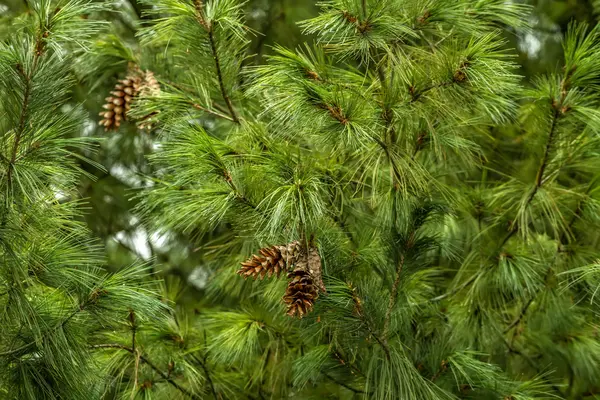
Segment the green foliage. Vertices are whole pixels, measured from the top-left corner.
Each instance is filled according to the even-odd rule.
[[[174,0],[113,2],[43,0],[6,15],[15,33],[0,46],[0,246],[1,359],[0,397],[20,399],[250,398],[429,399],[588,399],[600,391],[598,221],[600,35],[598,26],[571,23],[562,44],[564,57],[548,73],[522,78],[526,66],[515,50],[515,37],[525,44],[539,25],[526,4],[496,0],[335,0],[318,3],[318,14],[295,10],[304,17],[294,29],[287,12],[305,3],[222,0]],[[245,280],[234,274],[240,263],[263,247],[294,242],[315,247],[321,257],[324,286],[311,312],[300,320],[285,316],[286,279]],[[145,133],[125,120],[120,131],[98,138],[96,113],[105,96],[133,65],[156,74],[162,91],[136,95],[126,119],[153,121]]]

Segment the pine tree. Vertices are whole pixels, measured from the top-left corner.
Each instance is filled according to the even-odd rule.
[[[308,43],[295,49],[278,46],[254,56],[257,33],[247,27],[244,4],[235,0],[144,0],[134,5],[143,23],[134,26],[139,43],[103,33],[93,39],[101,13],[82,20],[79,15],[101,11],[97,3],[65,1],[59,8],[45,0],[20,23],[29,28],[2,46],[3,165],[2,256],[3,315],[0,389],[7,398],[308,399],[312,398],[435,399],[593,399],[600,391],[600,341],[597,322],[599,277],[598,162],[600,119],[600,27],[572,23],[563,42],[564,58],[554,72],[524,80],[508,38],[529,33],[529,6],[496,0],[330,0],[320,3],[320,14],[299,24]],[[100,87],[92,81],[105,78],[104,88],[120,85],[110,99],[131,105],[109,138],[139,121],[152,123],[144,137],[154,142],[147,182],[133,194],[136,216],[147,230],[184,241],[183,258],[199,256],[205,276],[199,291],[190,293],[177,278],[158,281],[140,266],[109,274],[103,272],[101,254],[80,220],[81,208],[75,192],[79,172],[73,156],[90,153],[93,141],[79,133],[85,117],[68,99],[73,73],[95,93]],[[150,71],[160,83],[160,90],[124,92],[132,71]],[[122,68],[109,80],[103,69],[112,63]],[[102,129],[115,114],[94,118]]]
[[[110,383],[96,361],[94,349],[104,347],[113,336],[123,331],[130,332],[126,325],[128,313],[138,315],[140,321],[165,315],[166,309],[157,297],[144,265],[136,265],[112,274],[104,269],[101,249],[80,220],[82,210],[75,186],[82,173],[77,166],[76,158],[94,150],[95,140],[80,134],[86,117],[80,107],[68,103],[74,82],[71,65],[95,33],[106,24],[91,17],[103,9],[101,5],[86,1],[52,2],[44,0],[30,3],[30,13],[14,24],[14,34],[0,47],[0,107],[2,136],[0,150],[0,302],[2,309],[0,324],[0,397],[10,399],[100,399]],[[146,364],[152,365],[135,347],[135,332],[131,350]]]

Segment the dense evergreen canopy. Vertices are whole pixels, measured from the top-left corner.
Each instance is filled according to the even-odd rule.
[[[150,0],[133,1],[28,0],[0,4],[0,398],[13,399],[432,399],[592,399],[600,396],[599,290],[600,286],[600,28],[594,20],[596,2],[518,2],[499,0],[330,0],[326,1]]]

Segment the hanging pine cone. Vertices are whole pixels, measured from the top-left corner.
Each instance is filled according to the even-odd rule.
[[[153,72],[149,71],[142,72],[142,78],[139,92],[138,97],[157,97],[160,93],[160,86]],[[137,125],[139,129],[145,130],[149,130],[152,128],[155,118],[159,111],[154,111],[140,119]]]
[[[297,316],[301,318],[306,314],[312,310],[315,301],[318,297],[318,291],[325,292],[326,290],[322,278],[322,266],[320,256],[316,247],[310,247],[307,252],[299,255],[294,270],[288,274],[289,281],[283,300],[288,305],[287,314],[290,316]]]
[[[296,261],[301,251],[301,246],[297,240],[286,245],[282,245],[262,248],[259,251],[260,256],[254,255],[249,259],[241,264],[241,268],[237,273],[245,278],[251,276],[255,279],[260,276],[261,280],[267,275],[270,277],[277,274],[278,278],[282,271],[289,269]]]
[[[297,316],[301,318],[306,314],[312,310],[315,301],[318,297],[318,290],[309,272],[302,267],[296,267],[293,271],[288,274],[289,282],[282,300],[288,305],[287,315],[292,316]]]
[[[111,95],[105,99],[107,103],[102,107],[106,110],[99,113],[103,118],[99,123],[100,125],[105,127],[105,131],[112,129],[116,130],[126,118],[127,111],[131,108],[131,104],[134,98],[138,93],[142,79],[136,70],[130,71],[125,79],[119,80],[119,83],[115,85],[115,89],[111,91]]]
[[[137,66],[131,64],[125,79],[119,80],[110,96],[106,98],[106,102],[103,108],[106,109],[98,114],[104,118],[98,123],[105,127],[105,131],[112,129],[117,130],[120,126],[122,121],[126,120],[128,111],[131,109],[131,105],[135,98],[142,96],[157,96],[160,92],[160,86],[154,75],[151,71],[143,71]],[[151,118],[158,113],[154,112],[142,118],[137,126],[141,129],[151,128]]]

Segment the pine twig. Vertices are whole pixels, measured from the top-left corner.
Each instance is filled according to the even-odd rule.
[[[202,0],[194,0],[194,5],[197,15],[197,19],[200,24],[207,32],[211,51],[215,65],[220,91],[229,111],[231,118],[235,123],[239,124],[240,122],[236,112],[233,107],[233,105],[225,87],[220,60],[216,45],[216,41],[214,35],[214,24],[205,18],[203,7],[204,7]]]
[[[336,384],[345,388],[355,393],[360,394],[365,393],[367,393],[361,390],[357,389],[356,389],[342,382],[325,372],[323,372],[323,374],[326,378],[330,380]]]
[[[102,288],[95,288],[90,296],[85,302],[81,304],[70,314],[62,321],[43,335],[43,337],[53,332],[66,326],[68,322],[78,314],[86,309],[87,306],[97,301],[98,296],[102,294]],[[23,350],[25,350],[34,345],[36,342],[35,340],[18,347],[18,348],[6,351],[0,353],[0,357],[7,356],[14,354]]]
[[[223,114],[217,112],[204,107],[196,103],[189,103],[193,106],[192,107],[198,110],[203,111],[210,114],[218,117],[223,118],[232,122],[236,122],[233,118],[227,115]]]
[[[216,70],[220,88],[222,96],[229,110],[231,117],[235,123],[239,124],[240,122],[238,117],[234,109],[230,98],[227,92],[225,87],[221,68],[220,61],[215,42],[213,25],[211,24],[208,32],[211,49],[215,63]]]
[[[396,270],[396,274],[395,278],[390,295],[388,305],[385,316],[384,322],[384,326],[382,335],[383,337],[383,341],[387,344],[389,330],[389,326],[393,309],[395,305],[399,286],[401,274],[404,265],[405,259],[404,253],[402,254],[398,263]]]
[[[544,181],[544,175],[548,164],[550,151],[556,130],[560,117],[562,114],[562,105],[566,96],[566,92],[565,88],[566,84],[566,78],[563,78],[560,85],[562,93],[558,104],[553,103],[554,110],[551,122],[548,138],[545,147],[544,154],[536,174],[535,186],[534,186],[527,199],[523,208],[524,209],[528,207],[534,199],[539,190],[542,186]],[[500,246],[500,250],[514,234],[518,232],[519,228],[513,224],[509,233],[503,240]]]
[[[215,400],[219,399],[218,398],[211,376],[207,367],[206,366],[206,356],[204,360],[204,361],[199,359],[196,355],[192,355],[192,357],[201,367],[202,368],[208,383],[211,390],[211,392]]]
[[[505,329],[503,333],[507,333],[513,328],[518,325],[525,315],[526,314],[529,307],[532,303],[535,298],[535,295],[533,295],[524,306],[521,310],[518,317]]]
[[[145,356],[139,352],[139,360],[146,364],[153,370],[157,373],[166,381],[182,393],[192,399],[196,400],[200,400],[203,398],[198,395],[193,393],[175,381],[166,373],[159,368],[150,360]],[[134,350],[130,347],[124,345],[116,344],[97,344],[89,346],[92,349],[118,349],[127,351],[134,354]]]

